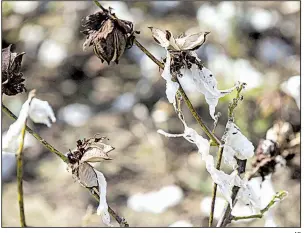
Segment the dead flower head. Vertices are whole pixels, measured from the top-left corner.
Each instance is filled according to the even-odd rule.
[[[20,71],[21,69],[21,64],[23,56],[26,53],[12,53],[11,50],[12,45],[10,45],[6,48],[2,49],[2,93],[6,94],[7,95],[15,95],[19,93],[22,93],[25,89],[23,82],[26,79],[22,79],[23,75]]]
[[[105,61],[109,64],[112,61],[117,64],[124,51],[132,47],[134,39],[133,23],[125,20],[121,20],[116,17],[114,13],[111,13],[111,9],[104,11],[100,11],[96,13],[90,15],[85,18],[84,28],[85,29],[81,32],[87,36],[86,40],[83,45],[83,49],[85,50],[87,46],[93,46],[95,54],[100,58],[101,62]]]
[[[95,136],[95,137],[87,139],[77,141],[77,146],[74,150],[69,152],[67,155],[70,164],[74,164],[82,162],[100,162],[104,160],[111,160],[111,158],[107,155],[110,151],[114,150],[114,147],[104,143],[105,142],[103,141],[108,139],[105,137],[99,137]]]

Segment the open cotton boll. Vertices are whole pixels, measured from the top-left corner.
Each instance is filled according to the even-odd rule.
[[[161,76],[166,80],[166,95],[168,99],[169,102],[173,104],[174,108],[176,108],[176,102],[175,98],[178,88],[179,90],[179,85],[177,82],[173,82],[172,80],[172,76],[170,72],[170,67],[171,57],[169,52],[167,50],[167,56],[165,66],[163,72]]]
[[[204,94],[207,104],[208,102],[210,115],[215,121],[215,107],[216,107],[218,103],[218,99],[232,92],[236,87],[236,86],[226,90],[218,90],[217,85],[217,81],[214,76],[210,70],[204,67],[201,70],[196,64],[192,64],[191,68],[190,69],[192,73],[192,78],[194,83],[195,83],[197,90],[203,94]],[[198,58],[197,59],[200,61]]]
[[[254,147],[252,143],[242,134],[240,130],[233,122],[229,121],[227,122],[226,128],[225,139],[225,143],[224,147],[226,148],[226,158],[229,158],[230,155],[228,157],[227,151],[231,154],[231,149],[226,147],[230,147],[235,151],[235,155],[238,159],[243,160],[247,159],[253,156],[254,154]]]
[[[223,153],[224,163],[230,166],[235,170],[236,169],[238,165],[237,166],[237,162],[234,156],[235,154],[235,152],[230,146],[224,145]]]
[[[51,127],[51,123],[57,122],[53,111],[51,107],[47,101],[43,101],[39,99],[35,98],[33,98],[30,105],[29,112],[29,116],[33,122],[37,123],[41,123],[46,125],[49,127]]]

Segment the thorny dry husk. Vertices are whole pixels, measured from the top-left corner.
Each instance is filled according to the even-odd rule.
[[[109,10],[97,12],[86,17],[86,22],[83,24],[84,30],[81,32],[87,36],[86,40],[83,45],[84,50],[88,46],[93,46],[94,51],[96,55],[101,61],[103,63],[105,60],[108,64],[112,61],[118,64],[120,58],[126,49],[128,49],[132,47],[135,38],[134,33],[140,33],[133,30],[133,23],[129,21],[117,19],[114,13],[112,13],[110,7]]]
[[[21,93],[26,90],[24,85],[23,83],[25,79],[21,77],[24,75],[20,72],[21,68],[21,64],[23,56],[26,53],[12,53],[11,51],[12,45],[10,45],[6,48],[2,49],[2,93],[6,94],[7,95],[15,95],[19,93]]]
[[[291,129],[291,125],[287,122],[276,122],[272,128],[268,130],[267,135],[268,139],[260,140],[259,144],[257,148],[255,157],[252,163],[253,168],[255,173],[259,174],[264,181],[265,176],[274,172],[277,165],[281,165],[287,163],[293,159],[298,152],[299,148],[296,148],[300,146],[299,142]],[[286,130],[286,127],[290,129]],[[298,141],[298,144],[294,142]]]

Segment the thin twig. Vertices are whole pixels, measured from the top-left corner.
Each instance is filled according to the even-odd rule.
[[[276,193],[268,204],[264,209],[260,210],[260,214],[251,215],[247,216],[232,216],[231,219],[232,220],[234,221],[246,219],[258,218],[262,218],[265,212],[267,212],[276,202],[281,201],[286,197],[288,193],[285,191],[281,191],[277,193]]]
[[[64,154],[60,152],[56,149],[44,139],[37,133],[35,132],[30,128],[26,125],[25,130],[32,135],[51,152],[57,155],[63,162],[68,163],[68,159],[67,158]],[[122,217],[120,217],[109,205],[108,210],[109,212],[112,216],[120,225],[125,227],[129,226],[126,220]],[[3,103],[2,105],[2,111],[6,113],[9,117],[15,120],[17,120],[17,118]],[[99,202],[99,195],[98,191],[95,191],[95,194],[94,192],[90,192]],[[90,190],[92,189],[88,188],[86,189],[90,189]]]
[[[242,100],[244,98],[240,95],[241,91],[245,88],[246,83],[239,83],[237,87],[236,86],[237,91],[236,98],[233,99],[232,103],[229,104],[228,111],[228,119],[229,121],[233,121],[233,113],[238,104],[238,102]],[[211,227],[212,226],[214,213],[215,205],[217,190],[217,184],[215,183],[214,182],[213,187],[212,198],[210,214],[209,219],[209,227]],[[222,142],[221,146],[219,148],[217,156],[217,160],[216,169],[220,170],[222,158],[223,156],[223,151],[224,147],[223,146],[224,142]],[[233,191],[237,193],[237,191],[236,191],[238,187],[235,187]],[[223,137],[222,140],[223,141]]]

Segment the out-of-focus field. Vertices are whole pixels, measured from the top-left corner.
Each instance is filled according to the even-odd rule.
[[[97,169],[103,172],[108,182],[107,203],[127,220],[132,227],[166,227],[179,220],[184,220],[197,227],[208,226],[208,213],[200,209],[210,209],[200,203],[212,194],[212,181],[194,145],[181,138],[166,138],[156,133],[158,129],[178,133],[183,132],[183,126],[165,96],[165,81],[161,78],[158,67],[135,46],[125,52],[119,64],[103,65],[90,49],[83,51],[82,46],[85,38],[81,32],[81,21],[85,16],[98,10],[94,3],[89,1],[72,1],[10,2],[2,1],[2,48],[14,43],[18,52],[26,52],[22,65],[27,90],[36,89],[38,98],[49,101],[55,112],[58,121],[50,128],[29,122],[30,126],[60,151],[64,153],[75,147],[78,139],[91,137],[98,133],[109,138],[109,143],[116,149],[109,154],[113,159],[96,165]],[[197,52],[204,63],[215,75],[221,89],[230,87],[238,80],[248,83],[247,88],[243,93],[244,101],[236,108],[235,121],[242,131],[256,146],[276,120],[283,120],[292,124],[294,132],[300,131],[300,112],[293,98],[285,94],[280,88],[280,84],[293,76],[300,75],[300,2],[221,2],[217,3],[199,2],[160,2],[103,2],[105,7],[111,6],[118,17],[134,22],[135,29],[140,31],[137,39],[158,58],[165,57],[165,50],[154,42],[148,27],[152,26],[170,30],[176,35],[186,32],[210,31],[207,41]],[[104,226],[96,212],[97,202],[87,191],[74,181],[61,160],[47,150],[31,136],[27,134],[26,139],[24,178],[25,212],[28,225],[46,227]],[[300,227],[300,176],[290,167],[277,169],[273,177],[275,190],[288,190],[289,196],[275,208],[275,219],[278,225],[284,227]],[[2,167],[2,227],[19,226],[19,218],[15,169],[13,165],[5,174]],[[204,96],[194,91],[192,86],[184,86],[187,94],[210,129],[213,124]],[[177,186],[160,198],[149,203],[133,203],[130,198],[135,194],[156,191],[168,185]],[[216,110],[222,113],[216,131],[216,136],[221,137],[227,121],[227,108],[235,93],[219,100]],[[13,97],[2,96],[3,103],[17,115],[28,94],[24,93]],[[187,124],[203,134],[188,110],[183,108]],[[235,223],[230,226],[264,226],[264,219],[246,222]],[[6,131],[13,121],[2,113],[2,132]],[[162,208],[170,198],[177,199],[173,206],[168,208]],[[141,205],[149,205],[150,211],[140,211]],[[298,153],[294,158],[299,167],[300,157]],[[211,148],[211,155],[216,155],[216,148]],[[10,162],[2,160],[2,166]],[[223,165],[225,172],[230,170]],[[118,226],[113,218],[112,223]],[[247,170],[251,166],[249,160]]]

